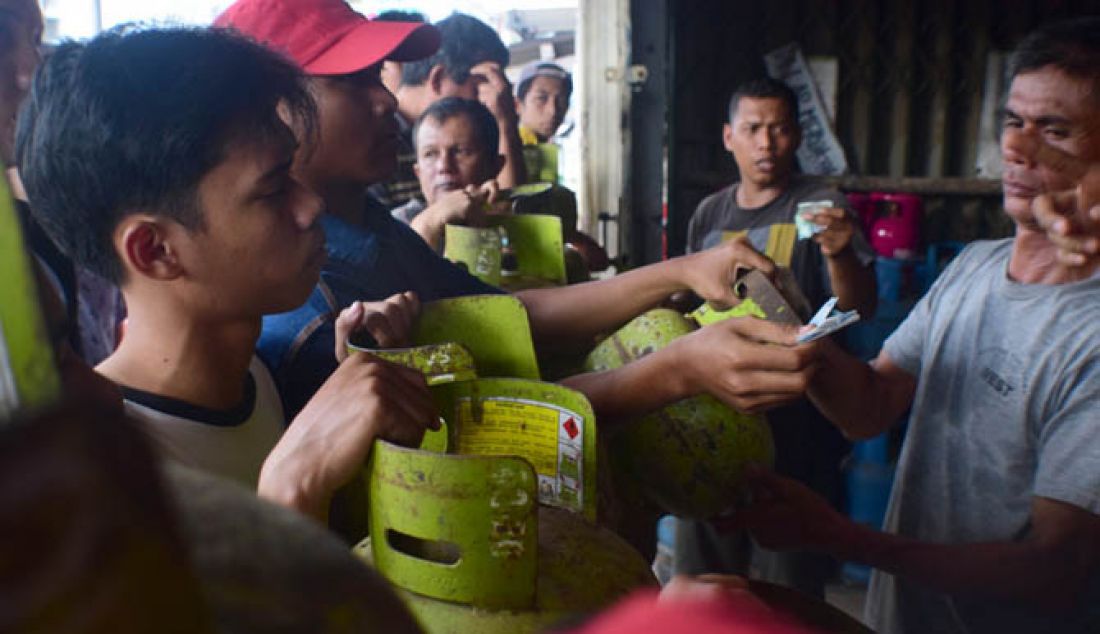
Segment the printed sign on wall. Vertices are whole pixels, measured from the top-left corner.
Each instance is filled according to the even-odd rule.
[[[819,175],[841,175],[849,170],[844,152],[833,130],[820,92],[798,45],[793,43],[765,54],[765,62],[769,75],[786,83],[797,95],[799,104],[799,120],[802,131],[802,142],[797,152],[797,158],[804,173]]]

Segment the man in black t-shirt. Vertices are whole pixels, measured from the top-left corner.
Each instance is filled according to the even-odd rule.
[[[779,265],[790,267],[804,294],[815,308],[835,294],[840,310],[857,309],[866,319],[873,311],[876,299],[872,252],[860,232],[856,221],[839,192],[795,171],[795,152],[801,140],[795,95],[785,84],[773,79],[757,79],[742,85],[731,97],[728,122],[723,126],[723,142],[737,163],[741,180],[702,200],[688,227],[688,253],[712,247],[728,239],[741,236]],[[709,523],[681,520],[677,525],[674,561],[676,571],[682,573],[722,572],[743,573],[754,567],[762,577],[821,597],[832,566],[828,557],[806,553],[772,553],[752,546],[744,534],[720,535]],[[776,442],[776,471],[797,478],[827,497],[835,505],[840,502],[843,482],[839,465],[848,448],[846,441],[805,398],[766,414]],[[794,218],[801,202],[829,203],[810,219],[820,230],[810,238],[799,238]]]

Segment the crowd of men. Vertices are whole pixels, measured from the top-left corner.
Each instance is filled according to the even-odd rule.
[[[90,618],[114,629],[140,631],[159,614],[179,614],[178,631],[418,631],[387,583],[348,553],[334,500],[362,467],[376,438],[414,447],[440,419],[422,374],[368,354],[342,355],[349,333],[366,330],[383,348],[406,345],[423,301],[500,292],[439,255],[445,224],[482,224],[503,190],[527,181],[523,146],[548,142],[561,124],[573,89],[570,73],[548,62],[527,66],[514,90],[504,74],[509,52],[489,26],[460,13],[438,22],[366,18],[340,0],[237,0],[207,28],[119,29],[83,42],[64,42],[39,60],[42,18],[35,0],[0,1],[1,152],[35,258],[67,395],[63,407],[0,438],[0,472],[32,471],[58,499],[78,500],[70,522],[51,516],[44,503],[0,486],[10,538],[4,552],[22,555],[3,586],[29,588],[10,623],[52,628]],[[836,559],[866,563],[877,569],[867,599],[867,623],[880,632],[1092,632],[1100,628],[1100,446],[1095,433],[1100,392],[1100,330],[1087,315],[1100,289],[1100,20],[1082,19],[1045,26],[1027,37],[1013,55],[1001,140],[1005,210],[1017,227],[1013,239],[975,242],[956,259],[869,364],[827,338],[800,345],[798,329],[753,318],[719,321],[618,369],[570,376],[561,381],[590,399],[602,430],[613,430],[686,397],[709,393],[740,411],[765,413],[776,441],[777,468],[751,474],[752,505],[712,522],[679,522],[675,565],[680,572],[752,574],[821,596]],[[738,166],[739,181],[703,200],[690,223],[687,255],[596,281],[517,292],[539,352],[585,351],[601,336],[683,291],[722,306],[737,302],[730,283],[738,269],[788,267],[813,305],[835,295],[838,308],[873,313],[876,300],[872,253],[842,195],[797,172],[794,157],[800,138],[795,95],[780,81],[748,81],[732,95],[721,139]],[[856,524],[837,511],[847,439],[875,436],[906,417],[909,423],[884,532]],[[742,587],[679,580],[669,589],[673,616],[721,603],[716,629],[746,615],[763,631],[801,631],[777,615],[768,625]],[[792,229],[799,202],[829,201],[810,219],[821,231],[804,240]],[[58,555],[33,534],[41,526],[75,547]],[[120,534],[104,507],[153,530]],[[31,527],[14,516],[46,518]]]

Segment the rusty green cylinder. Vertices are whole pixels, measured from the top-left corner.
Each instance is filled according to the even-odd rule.
[[[443,455],[376,442],[370,466],[371,537],[355,547],[356,554],[375,565],[397,588],[428,634],[495,633],[524,634],[538,632],[567,618],[598,612],[639,587],[656,583],[647,561],[612,532],[569,510],[538,505],[538,486],[534,466],[517,456]]]
[[[710,395],[701,395],[677,402],[631,423],[618,432],[609,445],[619,484],[635,486],[644,496],[664,510],[682,517],[709,518],[731,507],[743,489],[743,472],[751,464],[771,465],[774,451],[770,429],[763,417],[736,412]],[[697,326],[684,316],[669,309],[655,309],[638,317],[602,342],[587,358],[585,369],[591,371],[611,370],[663,348],[676,338],[693,332]]]

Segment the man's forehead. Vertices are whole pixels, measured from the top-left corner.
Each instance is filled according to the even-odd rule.
[[[469,140],[474,137],[472,123],[467,113],[456,113],[443,120],[432,117],[428,117],[419,124],[417,138],[425,137],[437,143],[450,143]]]
[[[782,119],[791,119],[791,114],[785,101],[777,97],[757,97],[743,96],[738,101],[734,120],[756,120],[781,118]]]
[[[281,123],[282,130],[272,130],[250,135],[238,134],[236,139],[228,142],[222,154],[222,159],[206,176],[205,180],[227,184],[234,184],[242,188],[248,188],[275,169],[284,166],[289,166],[297,146],[293,134]]]
[[[539,75],[532,79],[531,88],[534,90],[539,89],[549,91],[556,91],[561,92],[564,88],[564,80],[560,78],[544,75]]]
[[[1054,116],[1070,119],[1093,120],[1100,114],[1100,97],[1094,89],[1097,80],[1074,76],[1054,67],[1045,67],[1037,70],[1019,74],[1012,80],[1007,100],[1006,107],[1016,115],[1033,117]]]

